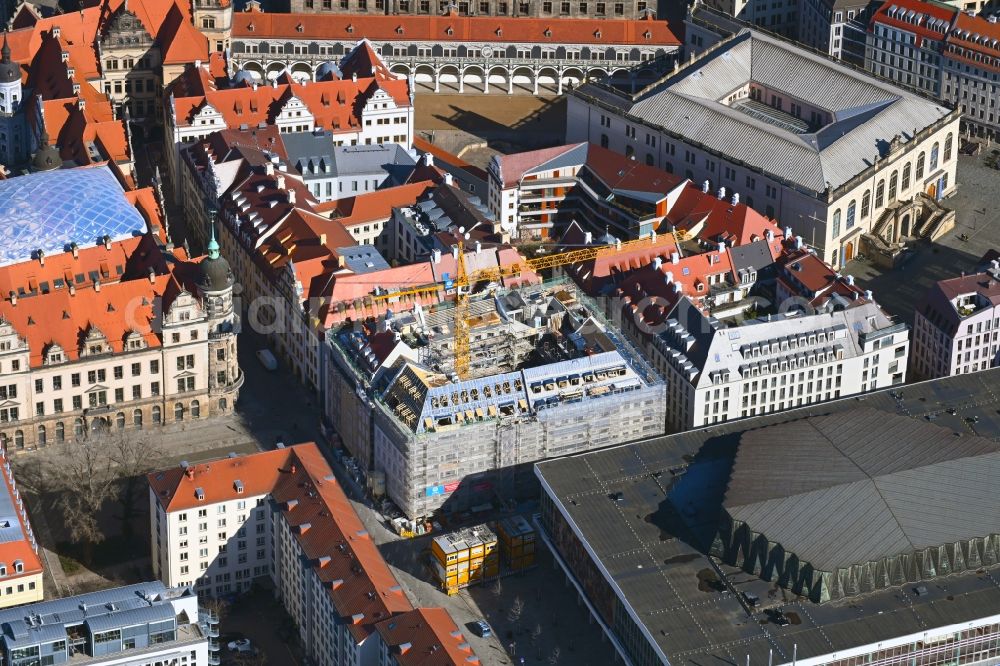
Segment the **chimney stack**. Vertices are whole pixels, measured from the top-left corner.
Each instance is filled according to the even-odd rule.
[[[99,279],[95,279],[94,282],[94,288],[95,292],[100,292],[101,288],[101,284]]]
[[[453,245],[452,248],[452,253],[453,259],[458,260],[459,254],[459,248],[457,245]]]
[[[75,259],[79,257],[79,249],[78,245],[74,242],[70,244],[70,248],[73,258]]]
[[[740,196],[738,192],[734,192],[732,196],[731,203],[731,205],[735,206],[739,204],[740,202]]]
[[[477,240],[475,243],[475,250],[476,254],[480,254],[481,252],[481,242]]]
[[[111,248],[111,239],[109,235],[104,235],[103,238],[103,243],[106,250],[110,250]]]
[[[18,298],[17,294],[14,290],[10,290],[9,294],[9,298],[12,306],[16,306]]]
[[[45,265],[45,253],[43,249],[39,248],[37,251],[37,255],[40,265],[43,266]]]
[[[453,176],[450,172],[445,172],[443,177],[444,179],[444,184],[450,186],[454,184],[453,181]]]
[[[593,243],[593,241],[592,232],[588,231],[584,233],[584,244],[589,245]]]
[[[296,194],[294,190],[290,188],[287,192],[288,198],[288,203],[294,205],[296,202]]]
[[[720,200],[724,200],[726,195],[726,189],[724,186],[719,188],[717,194],[717,198]]]
[[[435,264],[439,264],[441,259],[441,250],[435,248],[432,252],[432,262]]]
[[[706,179],[703,183],[702,188],[702,192],[704,193],[708,193],[710,188],[710,182]]]

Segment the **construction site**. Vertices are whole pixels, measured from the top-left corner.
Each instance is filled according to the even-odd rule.
[[[385,478],[386,494],[411,521],[485,505],[507,506],[538,493],[531,465],[536,461],[660,434],[665,428],[665,387],[661,378],[575,285],[562,279],[517,289],[497,288],[470,296],[458,305],[444,303],[349,325],[328,334],[327,410],[348,451],[374,475]]]

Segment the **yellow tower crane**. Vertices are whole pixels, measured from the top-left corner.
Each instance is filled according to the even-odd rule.
[[[655,245],[657,236],[651,235],[635,240],[580,248],[529,259],[519,263],[476,270],[470,273],[466,270],[464,246],[459,242],[456,275],[449,281],[433,283],[372,295],[373,301],[422,296],[438,292],[450,287],[455,289],[454,351],[455,355],[455,373],[462,379],[467,378],[470,362],[468,307],[468,297],[471,287],[482,281],[499,281],[504,278],[517,276],[524,270],[535,272],[555,267],[575,264],[595,259],[602,256]]]

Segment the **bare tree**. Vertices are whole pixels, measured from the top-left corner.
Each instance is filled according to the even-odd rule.
[[[508,612],[508,620],[512,625],[517,625],[522,617],[525,605],[523,601],[519,595],[513,601]]]
[[[500,578],[498,577],[495,582],[491,589],[492,592],[498,601],[502,596],[503,592],[503,588],[502,583]]]
[[[557,645],[553,650],[548,659],[548,663],[552,666],[556,666],[559,662],[561,657],[561,650]]]
[[[532,644],[537,644],[543,633],[543,629],[540,623],[536,623],[535,627],[532,630],[531,634],[531,638]]]
[[[53,487],[59,493],[56,505],[62,515],[69,541],[80,545],[85,563],[89,564],[92,560],[93,546],[105,539],[99,523],[99,515],[105,503],[114,496],[116,479],[113,462],[99,436],[76,444],[63,444],[56,459],[49,457],[46,471]]]
[[[145,474],[153,470],[156,460],[156,451],[146,438],[134,432],[119,430],[112,433],[107,433],[105,437],[108,453],[114,466],[114,473],[118,481],[117,496],[121,511],[122,533],[126,539],[131,539],[134,533],[134,522],[146,485]]]

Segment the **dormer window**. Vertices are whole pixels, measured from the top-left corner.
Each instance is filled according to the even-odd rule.
[[[651,39],[652,35],[650,31],[649,32],[648,30],[644,32],[643,37],[647,40]]]
[[[0,563],[0,577],[4,577],[7,576],[7,565],[4,563]]]
[[[502,28],[498,27],[495,31],[496,36],[501,37],[502,37],[502,32],[503,34]]]
[[[547,28],[543,31],[543,35],[547,38],[551,38],[552,34],[551,29]]]
[[[354,32],[354,28],[353,24],[349,24],[346,29],[346,30],[348,33],[352,33]]]
[[[296,31],[300,33],[304,31],[304,27],[300,22],[296,27]]]
[[[400,35],[404,34],[404,29],[402,25],[400,25],[396,27],[395,32]]]
[[[601,31],[600,30],[596,30],[594,33],[594,37],[597,39],[601,39],[602,35]]]
[[[450,25],[447,29],[446,27],[445,33],[450,36],[454,34],[454,31],[452,27]]]
[[[24,569],[24,565],[23,561],[19,560],[15,560],[14,565],[15,574],[16,573],[23,573]]]
[[[248,30],[253,33],[255,29],[255,25],[251,22],[248,26]]]

